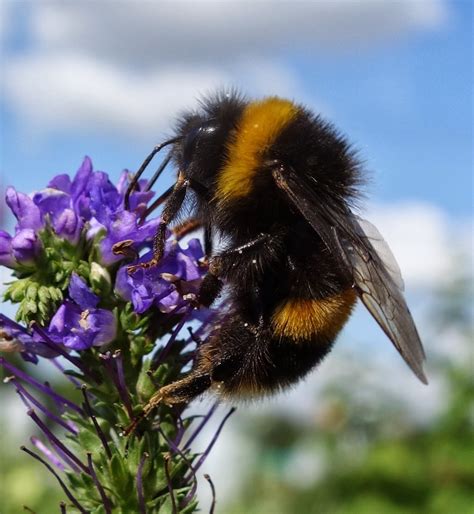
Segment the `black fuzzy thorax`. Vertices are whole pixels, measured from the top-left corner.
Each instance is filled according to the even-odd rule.
[[[360,196],[360,189],[364,182],[361,165],[354,151],[345,138],[329,123],[301,106],[297,115],[282,131],[271,146],[264,151],[261,160],[262,164],[255,174],[254,186],[250,194],[222,205],[217,197],[211,204],[213,219],[220,230],[237,242],[243,241],[273,225],[295,226],[302,216],[291,208],[274,182],[271,172],[278,163],[291,167],[314,192],[320,204],[330,203],[338,209],[344,209],[348,206],[356,204]],[[237,136],[234,129],[228,136],[230,142]],[[225,153],[224,162],[227,157]]]
[[[255,174],[254,187],[248,196],[220,204],[218,198],[209,205],[213,222],[232,246],[242,244],[261,233],[270,232],[275,235],[266,252],[259,248],[236,257],[232,268],[226,270],[227,277],[233,288],[233,300],[244,313],[247,309],[249,292],[256,284],[262,289],[267,319],[271,316],[274,308],[286,298],[295,297],[307,299],[320,299],[336,294],[351,286],[340,269],[339,261],[333,257],[317,233],[288,202],[273,180],[272,169],[280,164],[291,167],[300,177],[301,181],[311,187],[318,202],[322,205],[329,204],[339,210],[344,210],[357,201],[359,188],[363,182],[360,164],[346,139],[337,132],[333,126],[304,108],[300,108],[298,115],[286,126],[273,143],[263,154],[260,167]]]

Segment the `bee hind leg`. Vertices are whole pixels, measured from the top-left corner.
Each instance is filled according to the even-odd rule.
[[[130,436],[136,429],[140,422],[149,416],[153,410],[161,404],[172,405],[187,403],[199,395],[205,392],[211,385],[211,378],[209,374],[196,370],[188,375],[184,378],[161,388],[152,396],[144,407],[142,411],[130,424],[122,433],[126,436]]]
[[[160,388],[151,398],[143,410],[148,413],[156,406],[160,403],[171,405],[180,404],[189,402],[197,396],[205,392],[211,385],[211,376],[207,373],[205,373],[200,370],[195,370],[182,379]]]

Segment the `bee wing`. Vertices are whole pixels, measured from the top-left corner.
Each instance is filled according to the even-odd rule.
[[[385,266],[385,268],[396,285],[401,291],[404,291],[404,283],[399,266],[390,248],[376,227],[368,221],[364,219],[354,215],[357,225],[360,229],[358,232],[361,237],[366,237],[374,249]]]
[[[355,216],[350,210],[338,208],[338,202],[322,202],[318,197],[316,188],[305,179],[297,176],[293,170],[279,167],[273,173],[276,184],[283,191],[290,202],[303,216],[318,234],[339,262],[343,270],[353,282],[361,300],[382,329],[392,342],[410,368],[421,381],[426,384],[427,380],[423,370],[424,352],[416,327],[403,295],[403,282],[399,268],[388,246],[376,228],[370,223]]]

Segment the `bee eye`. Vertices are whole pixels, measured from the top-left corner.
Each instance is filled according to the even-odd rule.
[[[189,166],[195,155],[204,142],[210,139],[217,128],[214,120],[210,120],[195,128],[189,131],[185,137],[183,145],[183,159],[185,167]]]

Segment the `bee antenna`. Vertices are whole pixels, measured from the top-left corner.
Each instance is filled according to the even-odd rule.
[[[156,146],[153,149],[143,162],[139,169],[134,175],[128,187],[124,197],[124,205],[126,210],[129,210],[130,204],[130,196],[135,189],[140,178],[143,173],[149,164],[156,154],[160,152],[163,148],[180,140],[182,137],[175,137]],[[171,151],[164,161],[155,174],[152,179],[152,185],[158,178],[170,160],[171,158]]]

